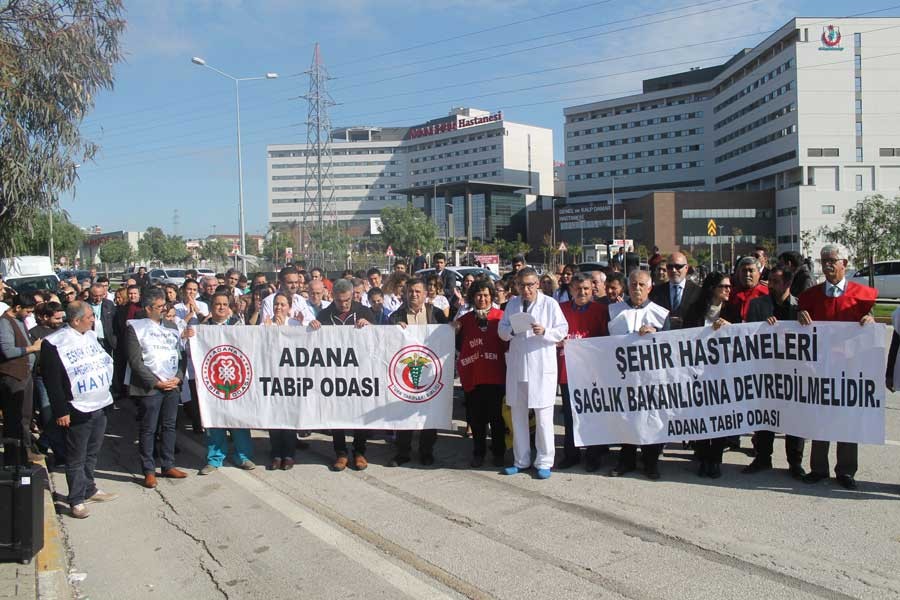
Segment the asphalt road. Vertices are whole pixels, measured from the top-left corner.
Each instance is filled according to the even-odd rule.
[[[178,463],[192,475],[186,480],[162,480],[155,491],[140,487],[133,411],[128,407],[112,413],[98,475],[103,489],[123,495],[113,503],[91,506],[93,514],[84,521],[63,517],[71,561],[81,597],[93,599],[181,598],[196,600],[223,598],[628,598],[638,600],[682,598],[900,598],[900,443],[860,447],[859,490],[850,492],[826,481],[812,486],[796,482],[786,475],[782,439],[776,440],[776,470],[751,476],[738,473],[751,458],[736,452],[727,452],[721,480],[698,479],[688,452],[669,446],[661,464],[663,479],[654,483],[640,476],[613,479],[576,468],[541,482],[526,475],[505,477],[492,468],[468,469],[471,440],[448,432],[437,442],[435,467],[386,468],[393,451],[385,441],[370,442],[368,471],[332,473],[328,468],[333,458],[329,436],[313,435],[308,449],[298,451],[298,465],[290,472],[242,471],[228,465],[210,476],[195,476],[206,460],[202,436],[180,433]],[[886,413],[888,439],[900,441],[900,394],[891,395]],[[255,432],[256,459],[265,464],[269,445],[263,432]],[[65,492],[64,475],[53,473],[58,491]]]

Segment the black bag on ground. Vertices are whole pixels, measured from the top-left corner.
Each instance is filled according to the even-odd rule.
[[[43,467],[28,462],[26,450],[19,439],[2,438],[3,451],[0,469],[0,562],[15,561],[28,563],[44,545],[44,506],[43,497],[46,473]]]

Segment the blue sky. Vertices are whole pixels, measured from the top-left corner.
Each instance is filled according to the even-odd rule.
[[[265,144],[304,142],[307,106],[298,96],[307,93],[308,79],[301,73],[310,67],[314,43],[319,41],[324,62],[333,77],[328,90],[338,104],[331,111],[332,124],[412,125],[445,114],[452,105],[504,111],[505,119],[554,128],[554,157],[562,161],[563,107],[639,91],[642,79],[719,63],[742,47],[751,47],[794,16],[840,16],[890,8],[893,1],[683,0],[566,0],[523,1],[515,0],[335,0],[328,2],[301,0],[126,0],[128,30],[123,41],[128,60],[117,67],[115,90],[102,92],[82,132],[103,147],[93,163],[83,164],[75,193],[60,200],[79,226],[99,226],[104,230],[143,230],[152,225],[186,237],[238,232],[234,83],[191,62],[191,56],[202,56],[209,64],[240,78],[278,72],[279,79],[241,83],[241,121],[247,232],[266,233]],[[899,7],[872,16],[899,16]]]

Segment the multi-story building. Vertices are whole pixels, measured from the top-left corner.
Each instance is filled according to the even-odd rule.
[[[525,193],[552,195],[553,189],[552,130],[506,121],[502,112],[491,113],[471,108],[455,108],[446,116],[417,126],[384,128],[365,126],[335,129],[331,141],[334,215],[358,234],[369,231],[370,218],[378,216],[383,207],[404,204],[410,198],[444,229],[448,228],[448,213],[452,213],[457,227],[454,235],[489,239],[490,233],[481,224],[487,219],[471,218],[468,213],[490,204],[484,188],[497,184],[507,190],[518,190],[516,211],[525,211]],[[287,225],[308,221],[303,210],[307,145],[268,145],[267,171],[270,224]],[[472,182],[472,192],[465,198],[462,193],[446,196],[448,186],[463,187],[466,182]],[[459,208],[449,210],[447,204]]]
[[[772,189],[776,192],[776,238],[778,250],[801,249],[801,234],[838,224],[846,211],[868,195],[880,193],[894,197],[900,186],[900,70],[896,62],[900,18],[794,18],[752,49],[744,49],[722,65],[646,80],[642,94],[565,108],[566,182],[569,202],[592,201],[618,202],[660,190],[750,191]],[[820,238],[807,249],[814,254],[822,242]]]

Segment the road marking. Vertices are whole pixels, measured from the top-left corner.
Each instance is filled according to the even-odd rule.
[[[261,479],[248,473],[234,469],[219,469],[218,474],[226,477],[284,516],[296,523],[308,532],[382,579],[413,598],[418,598],[440,600],[454,598],[418,578],[384,557],[382,553],[350,534],[331,524],[313,512],[301,506],[279,491],[270,487]],[[205,455],[205,450],[200,445],[184,436],[179,436],[179,446],[190,446],[193,451],[201,456]]]
[[[885,440],[885,444],[888,445],[896,446],[900,446],[900,441],[890,440]]]

